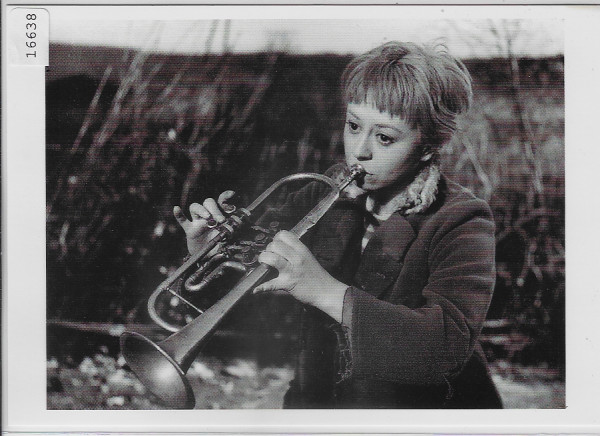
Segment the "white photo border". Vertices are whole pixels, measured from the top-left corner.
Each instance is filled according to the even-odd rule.
[[[183,433],[191,432],[232,433],[385,433],[394,432],[429,433],[600,433],[600,416],[597,405],[600,397],[600,286],[596,278],[598,238],[595,219],[600,213],[592,181],[598,151],[596,145],[597,103],[600,99],[600,57],[595,55],[600,37],[600,9],[598,5],[581,6],[541,5],[511,6],[489,5],[469,6],[439,5],[417,6],[352,6],[348,5],[292,6],[221,5],[217,6],[147,6],[130,4],[126,6],[58,5],[46,1],[29,4],[16,1],[2,5],[2,40],[6,41],[6,24],[11,9],[17,5],[44,8],[49,11],[51,33],[53,19],[71,14],[82,19],[133,19],[140,16],[158,20],[234,18],[242,19],[255,18],[297,19],[302,18],[390,18],[401,11],[403,19],[414,17],[433,19],[474,19],[496,17],[564,20],[565,36],[566,250],[566,341],[567,345],[566,410],[458,410],[454,411],[394,410],[376,411],[338,410],[299,411],[295,410],[175,411],[126,411],[46,410],[45,237],[45,110],[44,106],[45,76],[43,67],[7,65],[7,45],[2,46],[2,202],[2,303],[2,414],[3,430],[8,432]]]

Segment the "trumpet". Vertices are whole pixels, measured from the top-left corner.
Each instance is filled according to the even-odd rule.
[[[365,170],[359,165],[353,165],[346,176],[338,183],[329,177],[312,173],[300,173],[285,177],[274,183],[246,208],[225,210],[230,216],[221,224],[213,228],[217,231],[213,237],[155,289],[148,301],[149,315],[158,325],[174,333],[162,341],[157,343],[138,333],[127,331],[120,336],[121,352],[128,365],[142,383],[168,407],[179,409],[195,407],[195,398],[186,374],[202,347],[217,328],[221,321],[243,297],[250,293],[255,287],[274,276],[276,270],[267,265],[256,262],[256,256],[249,259],[242,254],[241,261],[230,258],[224,254],[231,251],[226,248],[238,246],[234,237],[249,227],[263,229],[253,223],[253,214],[266,199],[282,186],[297,181],[309,181],[324,183],[330,190],[290,231],[300,238],[320,220],[349,185],[364,176]],[[242,275],[235,285],[220,299],[204,311],[170,289],[186,275],[185,287],[192,292],[200,290],[216,277],[222,276],[228,269]],[[181,329],[160,317],[155,307],[160,295],[167,291],[200,314]],[[257,239],[264,240],[266,234],[275,232],[272,228],[257,235]],[[227,247],[217,254],[213,254],[218,245]],[[213,266],[222,260],[221,264]]]

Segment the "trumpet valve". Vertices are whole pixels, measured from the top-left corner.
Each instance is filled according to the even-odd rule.
[[[222,204],[222,208],[225,213],[230,214],[234,213],[236,210],[236,206],[231,204],[225,204]]]
[[[279,221],[273,221],[269,223],[269,229],[273,234],[278,232],[280,224]]]
[[[244,266],[249,267],[256,266],[258,263],[258,255],[254,254],[250,254],[245,256],[244,257],[242,263]]]

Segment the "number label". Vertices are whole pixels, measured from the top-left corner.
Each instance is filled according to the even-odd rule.
[[[11,43],[9,47],[9,58],[10,64],[19,65],[49,65],[49,16],[47,10],[39,8],[27,8],[17,7],[11,10],[9,24],[9,34]]]

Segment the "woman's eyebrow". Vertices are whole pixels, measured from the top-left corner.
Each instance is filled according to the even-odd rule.
[[[378,128],[388,128],[396,131],[401,134],[405,133],[405,130],[401,128],[397,127],[393,125],[382,123],[378,123],[373,125]],[[347,114],[354,118],[358,119],[356,120],[361,120],[361,118],[349,109],[348,108],[347,113]]]
[[[350,115],[355,118],[360,120],[360,117],[358,116],[350,110],[348,108],[347,113]]]
[[[404,133],[404,129],[392,125],[386,124],[375,124],[376,127],[381,128],[386,128],[394,130],[398,132],[399,133]]]

